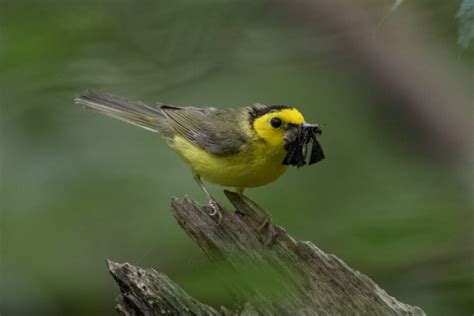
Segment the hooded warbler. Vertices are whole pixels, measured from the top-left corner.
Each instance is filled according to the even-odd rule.
[[[306,164],[308,153],[310,158],[308,164],[313,164],[323,159],[324,155],[320,145],[316,138],[316,134],[321,134],[320,126],[306,123],[303,116],[295,107],[284,105],[265,106],[261,104],[233,109],[222,109],[211,107],[182,107],[160,104],[155,107],[150,106],[138,101],[131,101],[105,93],[87,91],[75,98],[75,102],[98,112],[161,134],[168,146],[175,150],[191,168],[193,177],[207,197],[212,210],[210,215],[216,217],[219,224],[222,216],[220,206],[210,194],[202,182],[201,178],[218,185],[236,188],[237,193],[264,213],[264,221],[261,227],[271,223],[271,215],[244,194],[244,189],[261,186],[273,182],[287,170],[289,165],[300,167]],[[308,147],[311,143],[311,154]]]

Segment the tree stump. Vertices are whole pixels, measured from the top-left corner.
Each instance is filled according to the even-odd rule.
[[[426,315],[420,308],[401,303],[389,295],[369,278],[363,274],[352,269],[336,256],[325,253],[312,243],[307,241],[297,241],[289,235],[280,226],[274,226],[276,234],[269,244],[264,243],[267,237],[259,228],[262,219],[246,202],[233,192],[224,191],[236,210],[235,212],[223,212],[222,222],[218,225],[208,214],[212,210],[207,206],[201,206],[188,197],[172,200],[172,212],[178,223],[212,261],[222,263],[243,281],[232,284],[236,299],[235,306],[214,308],[198,301],[189,295],[165,275],[153,269],[144,269],[127,263],[121,264],[107,260],[108,268],[120,288],[120,294],[117,300],[117,310],[123,315],[300,315]]]

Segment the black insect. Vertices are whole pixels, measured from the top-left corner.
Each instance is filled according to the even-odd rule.
[[[285,135],[285,140],[284,147],[287,153],[282,163],[285,165],[289,165],[301,167],[307,164],[310,165],[319,162],[325,158],[322,148],[316,137],[317,133],[319,136],[322,132],[318,125],[308,124],[290,125]],[[309,146],[311,143],[311,152],[308,164],[306,160],[309,150]]]

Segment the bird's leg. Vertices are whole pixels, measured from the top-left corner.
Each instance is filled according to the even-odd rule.
[[[212,208],[212,211],[208,214],[212,217],[216,217],[217,219],[217,223],[220,224],[222,220],[222,216],[221,209],[220,205],[217,202],[210,194],[206,188],[201,180],[200,176],[196,174],[193,174],[193,177],[208,199],[209,206]]]
[[[274,227],[272,223],[272,215],[256,202],[249,197],[244,194],[244,188],[237,188],[235,192],[244,199],[247,203],[252,205],[260,211],[263,215],[264,219],[260,226],[258,228],[259,231],[262,231],[265,227],[269,227],[268,228],[269,239],[265,242],[265,244],[269,244],[275,235],[276,233]]]

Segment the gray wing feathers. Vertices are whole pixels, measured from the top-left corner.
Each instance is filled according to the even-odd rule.
[[[141,127],[154,132],[159,132],[171,143],[175,135],[180,135],[188,141],[210,153],[223,156],[237,154],[246,142],[246,136],[240,129],[240,121],[248,118],[242,116],[242,111],[234,109],[226,109],[187,107],[179,107],[163,105],[156,109],[138,101],[131,101],[108,94],[92,91],[88,91],[75,98],[75,102],[95,111]]]
[[[160,108],[162,112],[168,119],[173,129],[180,135],[190,142],[210,153],[218,155],[225,156],[237,154],[246,142],[246,137],[240,129],[239,121],[241,118],[241,111],[233,109],[218,109],[209,107],[205,108],[161,106]]]
[[[164,105],[160,107],[161,112],[168,120],[175,131],[182,136],[189,140],[193,140],[197,137],[200,132],[201,128],[198,124],[204,120],[205,116],[203,116],[201,111],[196,111],[191,108],[185,108],[169,106]]]

